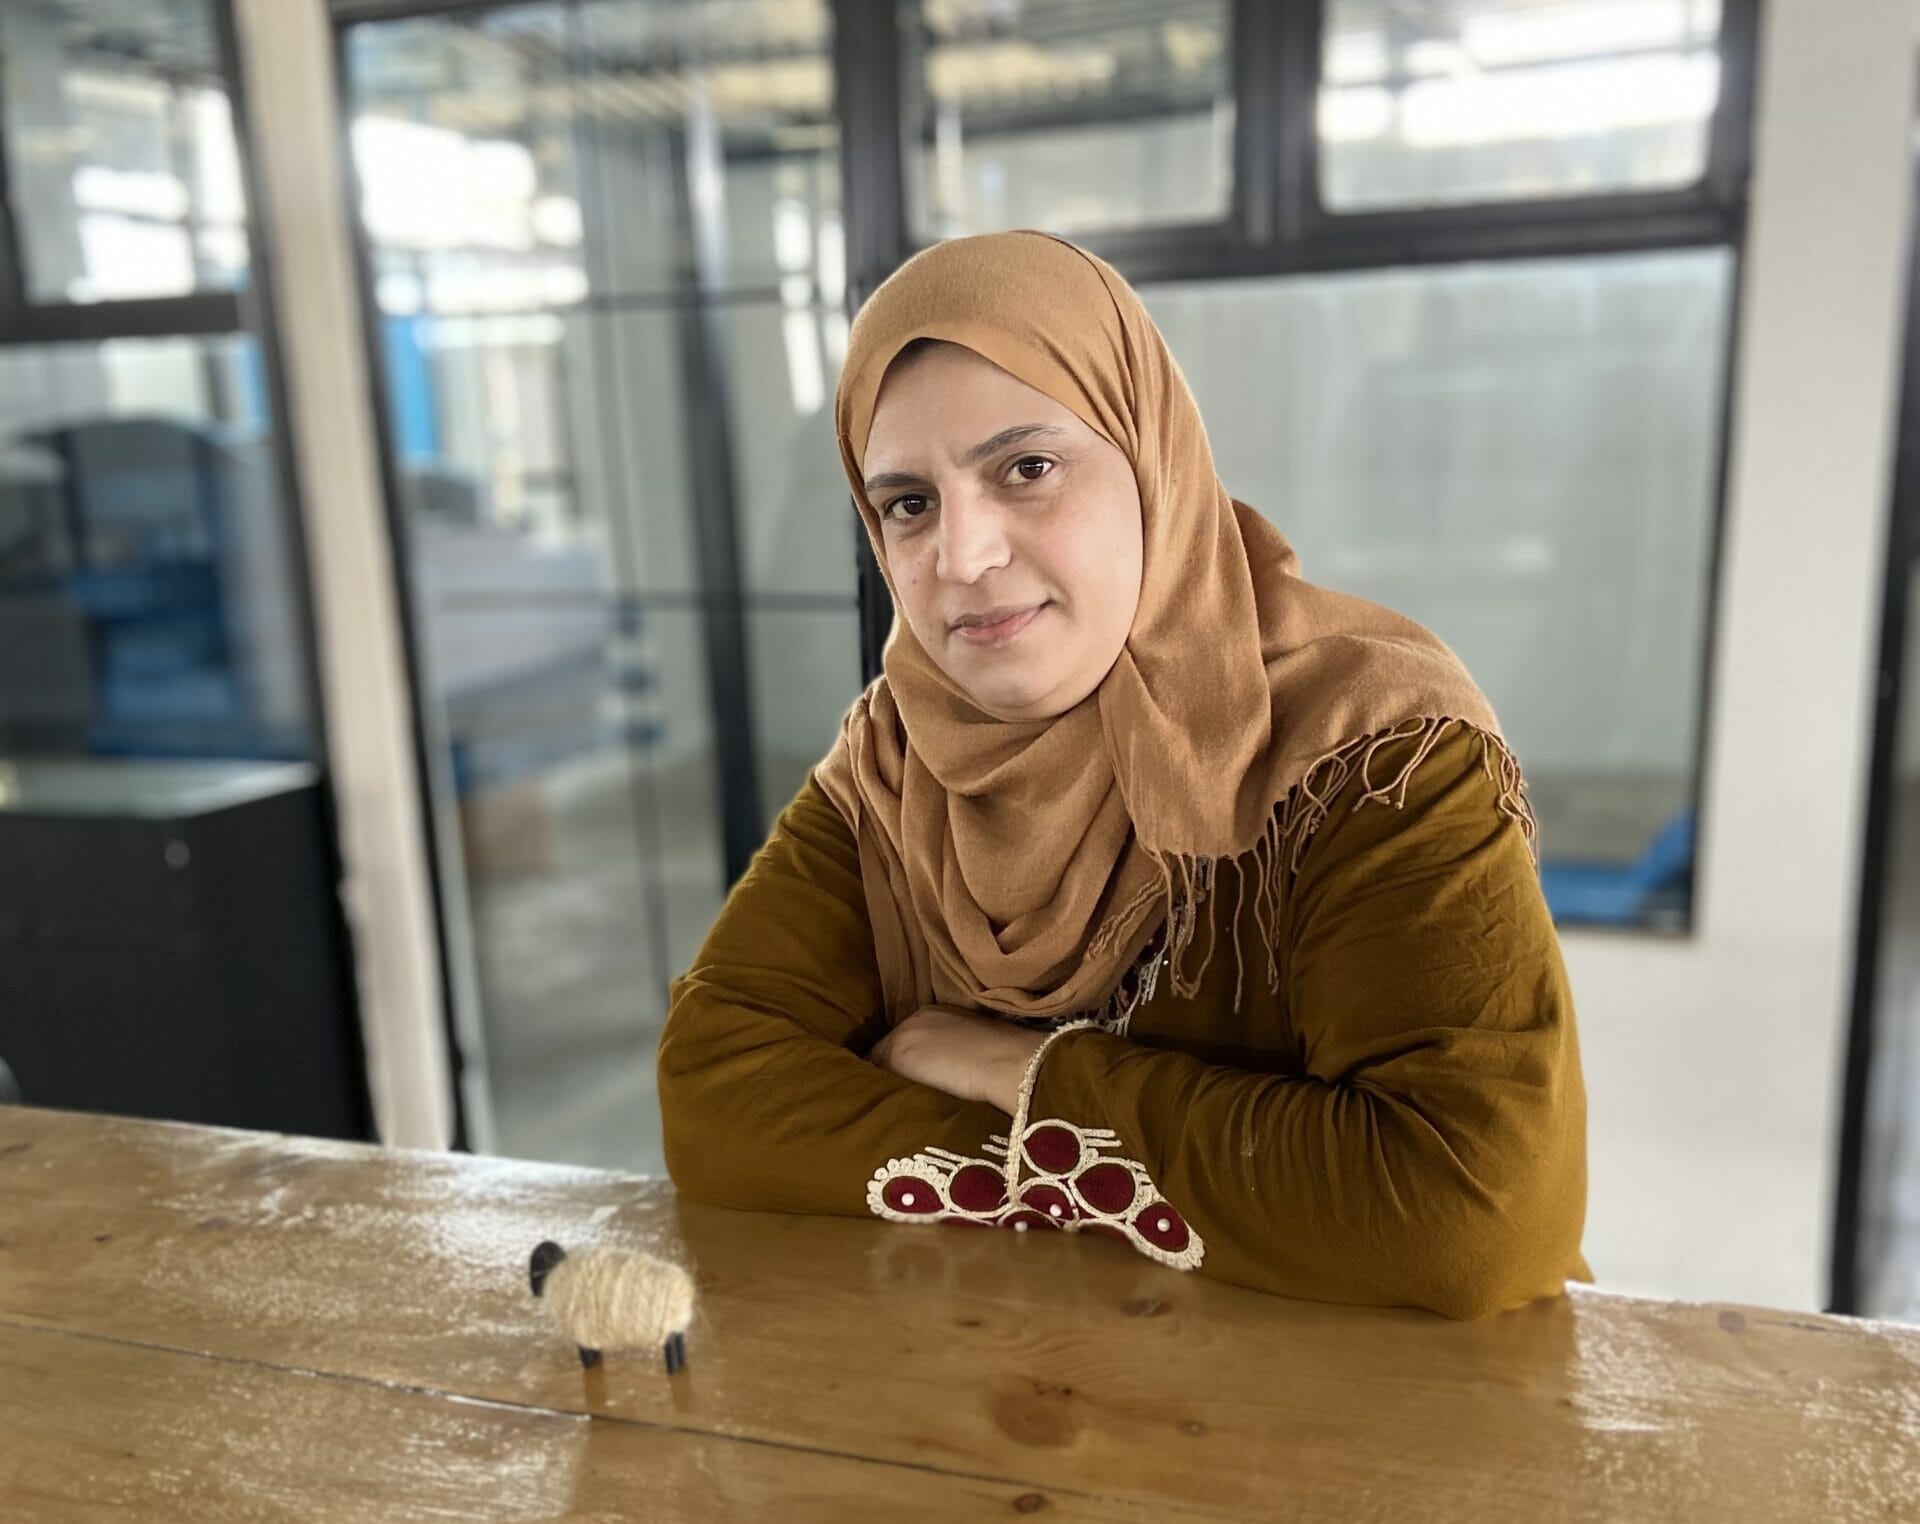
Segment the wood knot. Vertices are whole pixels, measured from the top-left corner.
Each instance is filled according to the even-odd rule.
[[[1023,1514],[1031,1514],[1043,1510],[1047,1505],[1047,1500],[1044,1495],[1037,1493],[1028,1493],[1020,1496],[1014,1500],[1013,1506],[1016,1511]]]

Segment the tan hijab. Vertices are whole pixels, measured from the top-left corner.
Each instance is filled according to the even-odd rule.
[[[884,673],[853,704],[817,778],[855,833],[889,1014],[895,1022],[928,1004],[1049,1018],[1098,1008],[1158,927],[1171,918],[1175,991],[1191,996],[1222,933],[1239,949],[1240,918],[1250,902],[1271,947],[1281,875],[1293,868],[1337,787],[1395,736],[1423,736],[1412,763],[1366,798],[1391,802],[1450,721],[1481,731],[1506,809],[1534,836],[1522,784],[1492,710],[1454,654],[1433,635],[1391,610],[1302,581],[1292,547],[1268,521],[1221,486],[1193,395],[1133,289],[1105,262],[1053,236],[1025,231],[947,241],[912,258],[871,296],[853,324],[835,408],[842,459],[883,574],[886,548],[861,470],[877,395],[890,362],[917,337],[960,343],[1067,407],[1126,454],[1135,469],[1144,521],[1143,585],[1129,640],[1090,698],[1052,720],[1006,723],[987,714],[942,672],[897,615],[884,653]],[[1198,966],[1183,968],[1204,901],[1215,924]],[[1231,912],[1209,890],[1223,868],[1235,881]]]

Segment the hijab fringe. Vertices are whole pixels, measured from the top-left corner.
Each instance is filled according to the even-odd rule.
[[[1236,959],[1235,1012],[1239,1010],[1244,980],[1240,928],[1250,886],[1255,922],[1267,951],[1269,990],[1279,989],[1279,969],[1276,951],[1284,883],[1298,872],[1307,846],[1327,818],[1333,802],[1357,773],[1364,788],[1352,809],[1379,803],[1403,810],[1414,775],[1451,730],[1464,725],[1481,739],[1483,770],[1496,787],[1498,812],[1520,826],[1531,860],[1538,866],[1538,827],[1518,761],[1499,735],[1452,716],[1418,717],[1346,743],[1320,757],[1275,806],[1254,844],[1232,860],[1177,853],[1152,852],[1159,878],[1108,917],[1088,946],[1089,956],[1108,948],[1139,910],[1156,897],[1164,900],[1168,930],[1165,954],[1173,990],[1180,998],[1193,999],[1218,947],[1217,906],[1201,914],[1221,865],[1231,862],[1236,886],[1228,925]],[[1412,754],[1391,779],[1376,782],[1371,771],[1382,749],[1403,741],[1416,741]],[[1196,964],[1190,959],[1201,919],[1208,923],[1208,938]]]

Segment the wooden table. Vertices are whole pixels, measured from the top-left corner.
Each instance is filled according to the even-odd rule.
[[[925,1517],[1474,1519],[1920,1518],[1920,1331],[1819,1316],[1577,1294],[1475,1324],[1274,1299],[1164,1269],[1110,1241],[737,1213],[678,1203],[669,1185],[589,1171],[0,1106],[0,1518],[12,1520],[457,1519]],[[525,1259],[542,1237],[666,1251],[693,1267],[701,1299],[685,1372],[669,1381],[654,1359],[613,1357],[585,1372],[527,1293]]]

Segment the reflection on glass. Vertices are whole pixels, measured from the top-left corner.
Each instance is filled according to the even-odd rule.
[[[843,301],[845,276],[827,10],[821,0],[694,4],[593,0],[576,8],[545,4],[354,28],[348,34],[355,162],[362,191],[361,215],[376,249],[377,299],[389,314],[461,314],[549,309],[599,295],[669,294],[687,289],[771,288],[798,305]]]
[[[29,301],[43,303],[165,296],[243,285],[249,276],[245,209],[228,99],[219,67],[210,0],[161,0],[135,8],[106,0],[71,0],[58,7],[20,4],[0,7],[0,72],[8,190]]]
[[[720,791],[716,724],[705,662],[703,615],[691,609],[650,608],[629,623],[629,649],[645,652],[650,667],[643,697],[635,691],[627,712],[628,733],[647,736],[649,767],[647,777],[659,822],[658,845],[653,864],[661,890],[665,967],[670,977],[688,968],[724,898],[727,882],[720,846]]]
[[[165,339],[0,349],[0,753],[206,757],[305,757],[311,744],[304,640],[291,558],[291,532],[272,461],[259,353],[250,338]]]
[[[827,8],[820,0],[588,0],[355,25],[345,34],[351,129],[382,324],[382,359],[432,727],[443,741],[461,854],[444,856],[453,915],[466,905],[485,1050],[465,1057],[487,1075],[496,1145],[512,1154],[661,1171],[652,1064],[670,976],[687,967],[725,897],[731,852],[786,806],[859,687],[853,518],[828,415],[848,330]],[[721,779],[751,777],[757,786],[723,799]]]
[[[594,144],[610,253],[609,289],[625,293],[670,290],[692,284],[704,289],[779,287],[788,305],[840,304],[844,296],[844,253],[831,61],[831,20],[824,0],[735,0],[690,4],[587,0],[579,17],[591,64],[580,90],[580,109]]]
[[[782,308],[742,302],[723,308],[730,394],[733,482],[745,582],[750,594],[840,597],[850,610],[855,602],[855,555],[858,530],[838,452],[831,407],[845,345],[846,322],[842,311],[804,307]]]
[[[1696,182],[1705,168],[1707,126],[1718,97],[1720,0],[1330,0],[1325,13],[1317,123],[1322,203],[1336,212],[1676,187]]]
[[[813,766],[826,756],[838,735],[841,719],[861,688],[857,611],[850,607],[842,610],[758,611],[749,616],[753,703],[761,750],[760,779],[764,818],[771,824],[799,792]]]
[[[386,366],[405,507],[477,515],[501,526],[595,547],[618,586],[640,592],[698,593],[689,469],[689,389],[712,361],[725,367],[735,513],[746,585],[757,590],[854,595],[853,534],[820,536],[797,520],[817,489],[841,496],[828,411],[846,340],[844,260],[825,7],[817,3],[674,5],[595,2],[570,18],[553,4],[352,28],[347,37],[362,218],[374,247]],[[625,304],[626,294],[722,296],[735,287],[777,291],[777,302],[726,302],[717,356],[690,306]],[[726,252],[718,289],[693,268],[703,168],[717,174],[723,194],[708,205]]]
[[[546,310],[580,301],[588,292],[579,170],[563,11],[555,4],[494,9],[456,20],[432,18],[353,28],[346,33],[353,157],[361,196],[360,216],[374,250],[377,302],[388,315],[462,317]]]
[[[1560,920],[1678,928],[1688,917],[1719,418],[1733,265],[1726,249],[1149,288],[1142,292],[1199,398],[1225,485],[1272,518],[1299,550],[1308,579],[1382,602],[1428,625],[1461,655],[1492,701],[1527,771],[1540,821],[1547,896]]]
[[[1227,0],[1183,0],[1151,6],[1115,6],[1091,0],[925,0],[901,8],[904,144],[910,228],[923,241],[1018,227],[1036,227],[1061,234],[1220,221],[1230,204],[1233,109],[1229,59],[1230,16]]]
[[[661,733],[649,688],[658,678],[645,634],[608,601],[514,599],[439,586],[424,590],[437,692],[452,757],[468,911],[479,978],[497,1145],[508,1153],[625,1168],[659,1167],[652,1053],[664,1012],[656,813],[645,778]]]
[[[683,349],[686,321],[679,311],[600,312],[569,321],[573,347],[569,391],[585,511],[604,527],[619,586],[643,595],[693,596],[700,588],[693,516],[693,465],[688,447],[693,403],[687,394]]]
[[[605,582],[636,593],[696,595],[699,589],[690,494],[686,384],[688,352],[709,342],[687,313],[670,311],[385,318],[385,351],[403,507],[408,522],[483,524],[530,547],[575,546],[597,563]],[[751,593],[854,598],[856,519],[837,510],[847,497],[829,412],[847,325],[841,311],[733,301],[718,308],[721,352],[726,363],[732,509],[738,524],[744,582]]]
[[[664,1169],[653,1083],[666,980],[690,964],[726,894],[718,847],[716,737],[703,664],[701,614],[625,601],[513,599],[441,586],[423,591],[434,639],[433,663],[459,790],[458,813],[494,1098],[498,1146],[507,1153],[657,1173]],[[859,688],[857,620],[852,609],[750,614],[753,714],[762,743],[761,780],[768,820],[784,809],[833,740],[840,716]]]

